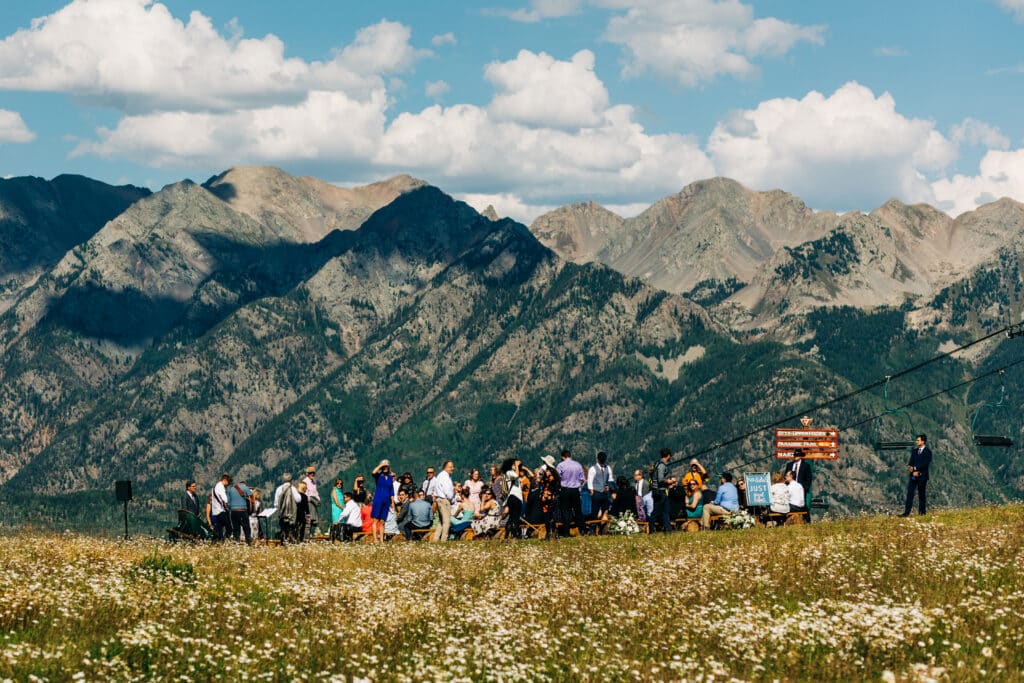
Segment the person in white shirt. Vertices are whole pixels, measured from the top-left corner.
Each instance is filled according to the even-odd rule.
[[[786,472],[786,485],[789,495],[789,502],[790,512],[803,512],[807,508],[802,504],[806,501],[803,487],[796,481],[794,472],[790,470]]]
[[[223,540],[231,528],[230,515],[227,500],[227,486],[230,479],[230,474],[224,473],[213,489],[211,496],[208,521],[214,533],[215,541]]]
[[[607,463],[607,455],[603,451],[598,453],[596,458],[597,462],[588,469],[587,485],[592,502],[592,516],[597,519],[606,519],[611,505],[611,489],[614,481],[612,469]]]
[[[772,475],[772,485],[770,489],[771,501],[770,509],[772,513],[785,514],[790,511],[790,495],[788,487],[783,480],[783,476],[781,472],[774,472]]]
[[[433,484],[430,489],[440,522],[435,532],[432,540],[436,542],[447,541],[450,529],[451,519],[451,511],[455,496],[454,485],[450,475],[454,472],[454,463],[449,459],[443,465],[440,471],[433,480]]]
[[[342,538],[346,540],[352,540],[353,534],[362,532],[362,527],[361,508],[353,499],[352,492],[347,491],[343,494],[345,504],[341,514],[342,530]]]

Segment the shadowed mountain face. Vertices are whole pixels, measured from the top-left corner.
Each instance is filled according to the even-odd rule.
[[[395,195],[354,227],[310,182],[270,169],[233,169],[201,186],[183,181],[137,202],[51,266],[0,318],[0,415],[0,500],[61,493],[53,505],[94,505],[97,521],[109,514],[96,497],[116,478],[135,482],[138,515],[159,527],[171,518],[183,479],[205,482],[226,468],[251,485],[272,488],[281,473],[315,463],[323,474],[365,472],[385,453],[413,471],[452,456],[463,470],[515,454],[530,463],[567,445],[588,460],[593,449],[608,450],[620,472],[650,463],[665,444],[685,455],[916,362],[984,327],[980,309],[1020,311],[1020,247],[1000,244],[1000,232],[1017,213],[1011,202],[951,222],[925,208],[888,203],[873,215],[817,215],[783,193],[751,193],[726,180],[694,185],[645,213],[658,246],[642,254],[617,232],[629,223],[592,204],[573,207],[573,230],[559,234],[556,216],[549,216],[543,240],[574,251],[576,263],[562,260],[517,222],[486,217],[432,187],[402,178],[356,190],[378,197]],[[915,427],[943,445],[935,476],[951,481],[935,497],[942,503],[1003,499],[1024,486],[1010,458],[981,453],[971,445],[959,399],[940,398],[914,408]],[[699,232],[709,241],[695,267],[709,268],[695,288],[718,317],[748,288],[762,287],[759,306],[784,324],[775,338],[762,332],[741,339],[695,302],[586,259],[601,253],[648,269],[686,225],[713,222]],[[843,433],[843,461],[819,467],[815,483],[841,511],[883,509],[901,493],[904,454],[874,454],[871,424]],[[917,308],[872,310],[801,303],[823,290],[836,301],[855,292],[888,292],[885,279],[857,281],[880,269],[914,293],[919,272],[951,282]],[[969,359],[953,359],[892,390],[903,399],[960,380],[1007,349]],[[815,415],[819,424],[852,424],[877,411],[877,398],[865,395]],[[763,435],[715,453],[706,463],[714,472],[770,451],[770,439]],[[925,249],[899,266],[900,252],[924,244],[937,255],[965,252],[948,270]],[[742,259],[726,260],[723,244],[746,245]],[[954,277],[963,263],[981,262],[965,280]],[[748,281],[736,276],[760,258]],[[826,231],[816,221],[836,221]]]
[[[24,177],[0,180],[0,313],[8,308],[24,287],[30,284],[44,271],[55,264],[71,248],[86,241],[107,222],[124,211],[129,205],[149,194],[149,190],[128,186],[115,187],[80,176],[62,175],[50,181],[31,177]]]

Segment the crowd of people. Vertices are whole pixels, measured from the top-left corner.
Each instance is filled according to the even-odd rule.
[[[329,488],[318,484],[315,467],[307,467],[300,481],[287,472],[271,498],[277,528],[272,531],[269,511],[264,513],[261,491],[236,482],[226,472],[214,486],[204,506],[196,494],[196,482],[188,482],[180,507],[206,521],[216,541],[231,537],[236,541],[273,537],[284,543],[301,542],[321,533],[325,525],[332,540],[350,540],[368,535],[377,542],[397,535],[441,541],[458,538],[470,530],[475,537],[488,537],[503,529],[503,538],[522,538],[527,528],[545,528],[547,538],[588,531],[588,521],[607,521],[628,512],[651,531],[671,532],[682,521],[692,521],[702,529],[713,528],[713,522],[743,509],[763,518],[805,511],[809,522],[812,469],[798,450],[782,471],[771,473],[771,505],[748,507],[745,480],[723,471],[715,489],[704,466],[694,458],[680,477],[670,473],[672,451],[662,448],[659,461],[645,471],[636,468],[630,477],[614,474],[605,452],[598,452],[594,462],[586,467],[564,449],[559,461],[547,454],[533,470],[514,457],[491,467],[487,480],[474,468],[462,483],[456,482],[454,461],[446,460],[438,470],[429,466],[418,484],[410,471],[397,475],[386,458],[370,472],[374,485],[371,492],[363,475],[355,476],[350,489],[337,477]]]

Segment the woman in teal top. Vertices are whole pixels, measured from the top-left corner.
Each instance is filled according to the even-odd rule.
[[[688,482],[685,502],[686,508],[686,514],[688,519],[701,519],[703,515],[703,497],[699,487],[696,481],[692,480]]]
[[[342,511],[344,507],[343,492],[343,480],[339,478],[334,481],[334,487],[331,492],[331,536],[332,540],[341,540],[342,518]]]

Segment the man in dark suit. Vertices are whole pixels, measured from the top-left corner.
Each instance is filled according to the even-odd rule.
[[[199,517],[200,515],[200,506],[196,492],[196,481],[187,481],[186,490],[182,495],[179,508],[187,511]]]
[[[811,500],[812,496],[811,492],[812,472],[810,465],[804,458],[804,452],[800,449],[796,449],[793,454],[793,459],[786,466],[785,472],[792,472],[796,482],[800,484],[804,491],[805,495],[805,500],[802,504],[807,509],[807,521],[811,522]],[[791,500],[791,504],[799,505],[802,503],[793,503]]]
[[[911,453],[908,464],[909,480],[904,513],[900,516],[907,517],[911,514],[915,490],[918,496],[919,512],[922,515],[926,514],[926,487],[929,476],[929,470],[932,457],[931,451],[927,444],[927,437],[923,433],[916,436],[915,446]]]

